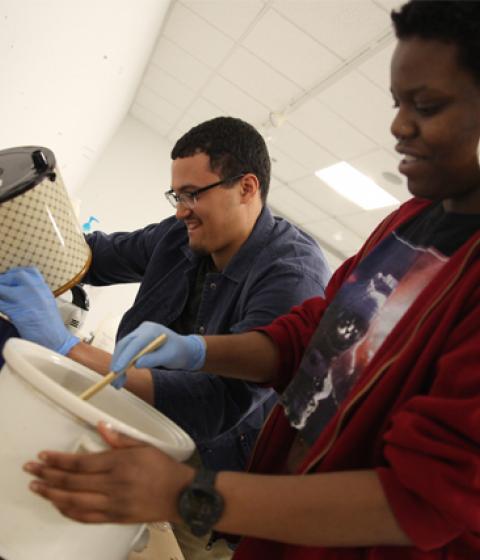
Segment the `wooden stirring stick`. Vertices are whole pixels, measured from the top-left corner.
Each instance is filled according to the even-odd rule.
[[[164,344],[167,338],[166,334],[162,334],[152,341],[133,357],[127,365],[125,369],[119,372],[110,372],[101,380],[90,387],[85,391],[79,395],[79,399],[86,400],[90,398],[103,388],[108,385],[136,362],[141,357],[146,354],[155,350]]]

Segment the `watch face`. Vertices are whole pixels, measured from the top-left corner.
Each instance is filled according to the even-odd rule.
[[[201,489],[190,489],[186,496],[185,505],[190,515],[194,518],[202,518],[209,517],[215,505],[215,495],[207,492]]]
[[[213,489],[204,489],[190,486],[184,490],[180,496],[179,503],[179,512],[182,518],[189,527],[192,533],[197,536],[202,536],[210,532],[213,526],[219,519],[223,511],[223,498]]]

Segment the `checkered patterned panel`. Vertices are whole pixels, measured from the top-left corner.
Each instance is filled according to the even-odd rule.
[[[60,175],[56,172],[56,181],[46,179],[28,191],[0,205],[0,273],[17,266],[35,266],[40,270],[51,289],[55,291],[67,284],[83,270],[89,257],[89,248],[85,241]]]

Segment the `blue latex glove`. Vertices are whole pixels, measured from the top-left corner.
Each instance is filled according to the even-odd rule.
[[[167,334],[167,341],[156,350],[141,357],[136,363],[136,367],[163,367],[171,369],[192,370],[197,370],[202,368],[205,362],[206,352],[206,345],[203,337],[195,335],[180,335],[160,324],[151,322],[144,322],[140,326],[118,342],[113,355],[110,370],[119,372],[125,369],[132,358],[149,343],[161,334]],[[111,383],[118,388],[124,385],[126,378],[124,373]]]
[[[32,267],[14,268],[0,275],[0,311],[6,315],[17,329],[21,337],[46,347],[65,356],[80,340],[70,333],[64,325],[57,307],[53,294],[38,270]]]

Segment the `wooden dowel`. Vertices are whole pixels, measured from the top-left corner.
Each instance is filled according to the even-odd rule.
[[[110,372],[102,379],[98,382],[94,384],[85,391],[79,395],[79,399],[86,400],[90,398],[103,388],[108,385],[129,368],[141,357],[146,354],[155,350],[165,343],[167,338],[166,334],[162,334],[152,341],[133,357],[131,361],[127,365],[125,369],[119,372]]]

